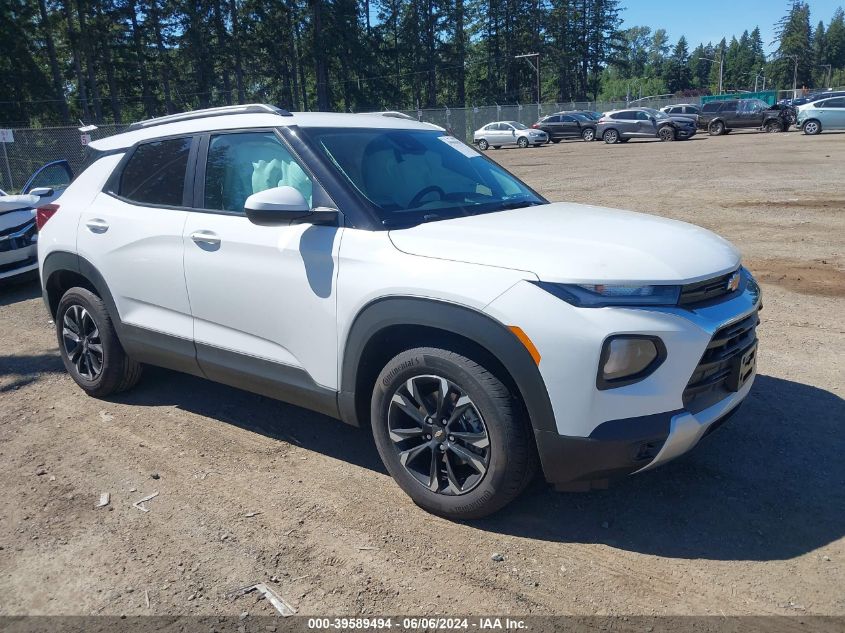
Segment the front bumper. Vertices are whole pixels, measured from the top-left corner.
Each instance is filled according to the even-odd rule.
[[[683,140],[691,138],[696,135],[696,127],[689,127],[687,128],[677,128],[677,138]]]
[[[501,321],[520,325],[542,356],[539,368],[554,412],[554,426],[533,429],[544,473],[549,482],[570,490],[605,486],[610,480],[653,468],[691,450],[703,436],[736,410],[750,391],[755,373],[748,374],[737,391],[715,391],[702,398],[691,398],[688,388],[699,383],[704,353],[728,332],[749,321],[760,308],[759,289],[749,287],[727,300],[693,308],[576,308],[529,284],[519,284],[486,308]],[[596,375],[602,343],[608,336],[634,334],[660,337],[667,349],[667,358],[652,374],[639,382],[607,390],[597,390]],[[741,347],[743,359],[751,347]]]
[[[0,279],[6,279],[38,269],[37,254],[37,234],[34,220],[19,228],[11,230],[6,235],[0,235]]]

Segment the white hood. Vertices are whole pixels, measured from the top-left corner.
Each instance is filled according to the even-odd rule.
[[[739,266],[740,254],[731,243],[709,231],[690,224],[645,214],[569,203],[554,203],[546,205],[433,222],[390,232],[391,241],[401,251],[415,255],[520,270],[532,273],[542,281],[580,283],[622,282],[649,283],[690,283],[728,272]]]

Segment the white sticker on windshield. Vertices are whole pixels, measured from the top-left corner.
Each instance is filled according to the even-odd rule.
[[[437,138],[460,152],[464,155],[471,158],[476,157],[480,157],[479,153],[453,136],[442,136]]]

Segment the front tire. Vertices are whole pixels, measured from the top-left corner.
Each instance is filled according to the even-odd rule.
[[[765,132],[770,133],[780,133],[785,131],[783,126],[780,122],[776,121],[770,121],[766,123],[764,128]]]
[[[133,387],[140,379],[141,365],[129,358],[121,346],[110,317],[102,300],[87,289],[75,287],[65,293],[59,303],[55,323],[60,353],[66,369],[77,384],[90,396],[101,398]]]
[[[492,514],[514,499],[528,484],[536,471],[536,457],[529,430],[522,416],[522,409],[504,384],[486,369],[469,358],[448,350],[435,348],[418,348],[403,352],[388,362],[377,379],[371,402],[372,425],[376,446],[387,469],[399,485],[419,506],[432,513],[456,520],[476,519]]]
[[[518,147],[522,149],[526,149],[529,145],[529,141],[528,139],[524,137],[520,137],[517,142]]]
[[[582,139],[587,142],[591,142],[595,140],[595,130],[591,128],[586,128],[582,133]]]
[[[658,132],[658,138],[663,142],[673,141],[676,140],[676,134],[674,128],[667,125],[661,128]]]
[[[479,150],[484,151],[486,151],[489,147],[489,143],[484,139],[480,139],[477,144]]]
[[[820,121],[814,119],[810,119],[804,123],[803,130],[804,134],[809,135],[817,135],[821,133],[822,127]]]

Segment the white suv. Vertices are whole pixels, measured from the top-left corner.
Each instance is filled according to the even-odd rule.
[[[55,320],[60,351],[67,370],[87,393],[100,398],[135,385],[144,363],[168,367],[294,403],[372,430],[385,467],[416,503],[437,514],[464,519],[490,514],[514,498],[531,481],[538,463],[548,481],[563,489],[588,489],[665,462],[687,451],[738,408],[753,384],[760,291],[730,243],[703,229],[650,215],[547,201],[481,153],[430,125],[382,116],[290,113],[267,106],[251,105],[176,115],[135,124],[127,132],[92,143],[90,163],[55,204],[39,208],[39,261],[45,301]]]

